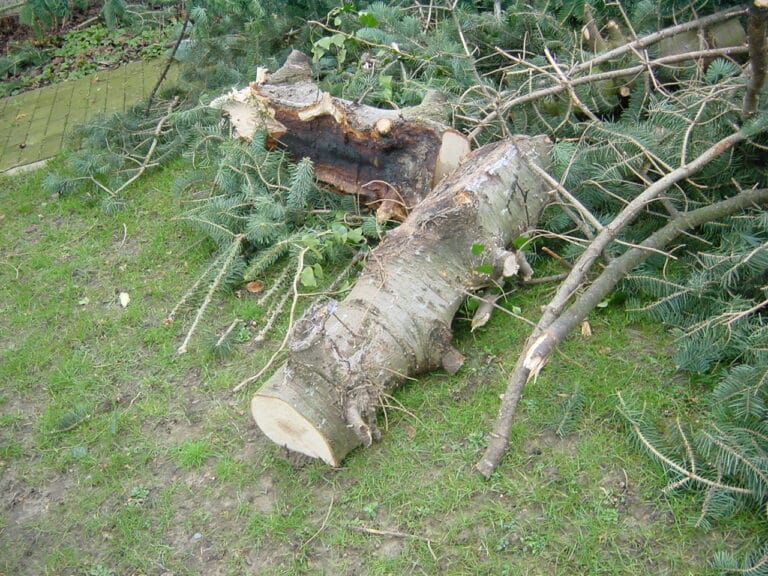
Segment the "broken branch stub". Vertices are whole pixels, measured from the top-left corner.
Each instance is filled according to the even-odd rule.
[[[358,445],[368,445],[379,437],[375,416],[383,398],[409,376],[442,367],[454,373],[460,365],[461,354],[452,347],[450,324],[468,290],[475,290],[494,279],[477,271],[488,267],[512,240],[537,223],[538,216],[550,199],[540,178],[529,167],[530,163],[545,164],[550,144],[546,137],[518,137],[485,146],[475,152],[414,209],[402,225],[391,231],[371,254],[356,284],[343,303],[330,300],[313,305],[292,328],[288,341],[288,359],[252,398],[251,409],[256,422],[271,441],[338,467],[346,454]]]
[[[377,209],[377,216],[380,221],[391,219],[403,220],[410,209],[420,202],[439,181],[457,166],[470,149],[469,139],[440,121],[444,104],[439,93],[428,93],[420,106],[398,110],[385,110],[333,97],[319,88],[312,79],[309,59],[302,53],[293,51],[283,66],[272,74],[264,74],[247,89],[232,92],[213,101],[211,106],[223,109],[237,133],[241,138],[250,139],[257,130],[267,130],[270,142],[282,145],[297,159],[307,157],[313,161],[317,180],[340,192],[359,195],[364,201]]]

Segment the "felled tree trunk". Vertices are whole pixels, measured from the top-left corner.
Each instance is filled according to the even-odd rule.
[[[439,93],[429,93],[420,106],[398,110],[386,110],[336,98],[321,90],[313,81],[308,57],[294,50],[281,68],[271,74],[260,68],[258,77],[247,89],[232,92],[213,101],[211,106],[223,109],[238,135],[248,140],[259,130],[267,131],[270,143],[283,146],[297,159],[308,157],[313,161],[317,180],[342,193],[355,194],[377,210],[378,220],[403,220],[410,209],[421,201],[441,178],[453,170],[470,150],[469,139],[443,123],[445,100]]]
[[[399,227],[391,231],[372,253],[354,288],[342,303],[331,300],[314,305],[293,327],[288,340],[289,358],[252,398],[252,413],[261,430],[277,444],[337,466],[348,452],[359,445],[368,445],[379,437],[375,416],[384,396],[388,394],[408,376],[442,367],[454,373],[462,363],[461,355],[451,346],[451,322],[468,290],[475,290],[506,274],[513,274],[515,255],[506,250],[512,240],[534,225],[549,198],[539,177],[529,167],[530,163],[545,165],[550,142],[544,137],[520,137],[485,146],[471,154],[463,164],[428,195]]]

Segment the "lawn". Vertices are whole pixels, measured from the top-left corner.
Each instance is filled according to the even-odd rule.
[[[223,291],[186,356],[175,353],[195,312],[190,309],[169,324],[166,316],[207,265],[213,246],[178,223],[179,200],[171,195],[171,181],[189,167],[182,160],[133,185],[124,210],[105,215],[98,200],[79,196],[47,197],[40,185],[46,169],[0,181],[0,575],[121,575],[366,574],[625,574],[713,574],[707,563],[717,551],[741,551],[757,544],[758,527],[739,517],[705,531],[694,526],[698,510],[692,493],[667,498],[662,471],[638,450],[617,411],[617,392],[658,416],[660,427],[673,423],[678,413],[693,419],[704,410],[708,387],[677,372],[666,354],[671,343],[661,326],[640,323],[618,306],[600,310],[590,319],[593,336],[574,335],[526,391],[506,460],[487,483],[473,470],[527,329],[520,321],[498,314],[482,329],[470,334],[465,317],[455,321],[456,343],[468,361],[455,377],[438,371],[407,383],[382,414],[383,441],[367,450],[357,449],[338,470],[287,454],[260,434],[247,409],[255,385],[234,395],[232,387],[261,368],[283,339],[284,325],[260,346],[245,327],[226,357],[210,352],[217,335],[237,316],[258,327],[261,312],[247,292]],[[534,320],[552,286],[517,292],[509,303]]]

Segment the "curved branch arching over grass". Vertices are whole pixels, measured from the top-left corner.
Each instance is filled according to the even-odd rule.
[[[662,249],[672,240],[685,231],[752,206],[768,202],[768,189],[744,191],[734,197],[688,212],[683,212],[636,247],[628,249],[622,256],[612,261],[583,294],[566,310],[566,305],[579,287],[606,246],[652,202],[673,185],[691,176],[721,154],[765,127],[761,124],[745,127],[718,142],[691,162],[676,169],[657,181],[627,205],[617,217],[598,234],[574,265],[568,277],[564,280],[527,341],[511,375],[487,449],[476,467],[484,477],[489,478],[500,462],[507,448],[513,419],[525,385],[530,378],[535,378],[554,350],[564,339],[618,283],[630,271],[655,251]]]

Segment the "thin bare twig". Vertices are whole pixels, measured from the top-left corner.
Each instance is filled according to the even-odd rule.
[[[495,302],[490,302],[475,294],[464,289],[462,289],[462,293],[468,297],[486,303],[492,307],[503,312],[504,313],[533,327],[536,324],[530,320],[507,309],[499,305]],[[527,283],[531,283],[529,280]]]
[[[324,530],[326,526],[332,510],[334,503],[334,497],[332,493],[331,497],[327,512],[323,520],[321,525],[316,532],[305,541],[301,544],[299,548],[304,548],[311,542]]]
[[[401,538],[412,539],[428,542],[432,542],[431,540],[425,537],[396,531],[382,530],[367,527],[363,526],[351,525],[350,528],[355,531],[369,534]]]
[[[284,350],[288,342],[291,333],[290,328],[293,325],[297,303],[300,295],[298,288],[299,281],[304,264],[304,257],[309,248],[304,246],[301,250],[298,256],[297,266],[292,285],[292,290],[293,298],[289,314],[289,326],[281,344],[268,361],[256,374],[244,380],[232,389],[232,393],[236,393],[252,383],[260,379],[265,372],[273,365],[275,361]]]
[[[540,176],[561,195],[567,199],[568,201],[595,230],[599,233],[604,227],[591,212],[572,194],[559,182],[546,171],[535,163],[529,163],[529,167]]]
[[[706,26],[744,13],[745,9],[736,9],[715,14],[701,19],[671,27],[656,33],[643,37],[574,66],[567,72],[568,84],[559,81],[551,86],[535,90],[530,90],[521,95],[508,97],[499,103],[498,108],[482,119],[468,135],[470,139],[476,138],[483,129],[514,107],[549,96],[555,95],[579,85],[598,82],[620,77],[639,75],[655,67],[659,67],[683,61],[747,53],[748,46],[736,46],[693,51],[687,53],[670,55],[650,60],[644,58],[643,53],[645,48],[665,38],[688,30]],[[627,52],[632,52],[641,60],[640,64],[606,72],[592,73],[603,62],[622,56]],[[497,47],[496,52],[517,64],[531,65]],[[539,70],[551,78],[553,74]],[[586,72],[587,76],[576,76]]]

